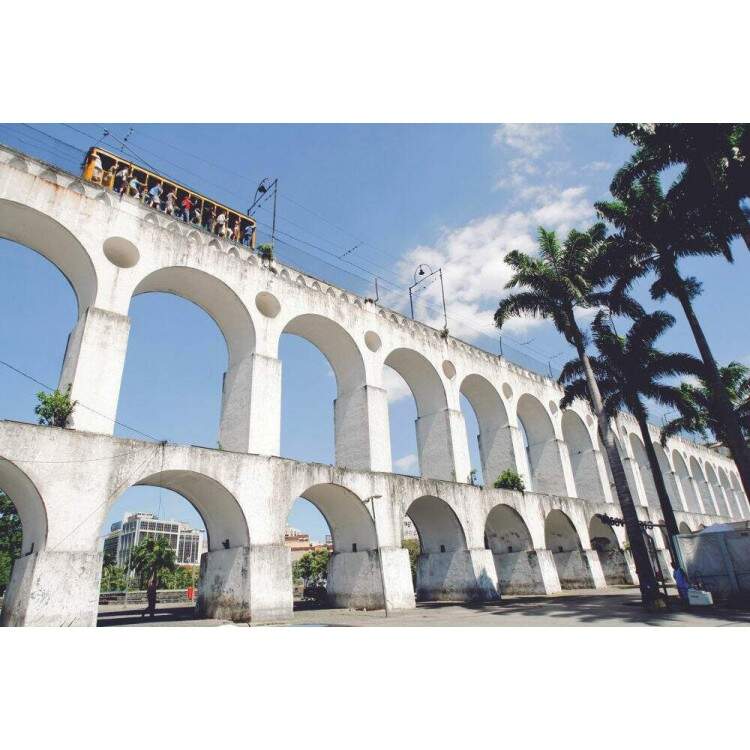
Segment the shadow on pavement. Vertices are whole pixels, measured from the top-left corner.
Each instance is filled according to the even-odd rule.
[[[97,627],[149,624],[164,624],[174,622],[196,620],[194,607],[173,607],[157,608],[154,618],[148,615],[143,618],[141,609],[133,609],[99,612],[97,622]]]

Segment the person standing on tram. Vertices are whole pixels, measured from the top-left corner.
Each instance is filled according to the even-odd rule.
[[[161,205],[161,197],[163,190],[163,184],[160,180],[150,189],[148,193],[149,197],[149,203],[152,208],[156,209],[160,209]]]
[[[181,202],[182,212],[182,218],[186,223],[190,223],[190,216],[193,204],[190,198],[190,196],[188,193]]]

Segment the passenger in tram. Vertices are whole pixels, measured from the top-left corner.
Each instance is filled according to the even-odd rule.
[[[180,218],[188,224],[190,220],[190,215],[192,208],[193,204],[190,198],[190,196],[188,193],[182,200],[180,204],[182,209],[180,214]]]
[[[226,236],[226,225],[227,219],[226,214],[222,211],[216,216],[215,225],[216,223],[215,230],[217,235],[223,238]]]
[[[252,241],[253,227],[249,222],[244,229],[242,240],[242,245],[250,246]]]
[[[123,166],[116,172],[115,179],[115,191],[121,195],[124,194],[128,180],[130,176],[130,171],[127,166]]]
[[[240,238],[241,223],[239,218],[235,218],[233,225],[232,224],[231,237],[232,241],[239,242]]]
[[[159,181],[148,191],[148,201],[150,206],[155,209],[161,209],[161,197],[163,190],[163,182]]]
[[[85,165],[83,175],[83,179],[99,185],[102,182],[103,168],[100,156],[94,152],[88,158]]]
[[[197,202],[196,202],[192,216],[192,224],[196,225],[201,226],[202,222],[202,212]]]
[[[117,167],[113,164],[104,174],[102,182],[103,187],[113,190],[114,188],[116,177]]]
[[[140,182],[135,175],[132,175],[128,183],[128,194],[133,197],[140,199],[141,195],[141,188],[143,187],[143,183]]]
[[[176,201],[177,197],[176,192],[174,188],[170,188],[165,200],[165,204],[164,211],[168,214],[174,216],[176,209]]]

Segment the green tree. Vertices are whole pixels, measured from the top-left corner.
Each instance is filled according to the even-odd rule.
[[[648,414],[645,398],[662,405],[674,408],[681,400],[679,388],[661,382],[663,378],[689,374],[695,375],[703,369],[700,360],[688,354],[662,352],[654,347],[655,342],[674,322],[674,318],[665,312],[659,311],[638,317],[624,336],[617,334],[605,311],[599,311],[592,324],[593,342],[600,355],[590,357],[590,364],[597,379],[607,415],[613,417],[621,410],[626,409],[635,417],[640,430],[654,483],[670,539],[679,532],[678,528],[648,427]],[[559,380],[565,384],[565,393],[560,405],[563,409],[577,399],[589,400],[582,362],[576,358],[565,365]]]
[[[725,442],[724,426],[719,417],[719,411],[709,384],[704,374],[700,374],[696,384],[684,382],[680,385],[681,401],[677,406],[680,416],[666,424],[662,430],[662,443],[665,444],[668,438],[675,434],[682,432],[698,434],[705,439],[712,437],[718,441]],[[732,360],[726,367],[720,367],[720,375],[724,389],[728,396],[746,440],[750,439],[750,368]]]
[[[689,206],[699,212],[703,221],[732,236],[741,235],[750,251],[750,224],[748,212],[742,208],[741,202],[750,196],[750,125],[737,123],[618,123],[612,132],[626,137],[636,145],[636,152],[615,177],[615,186],[620,189],[649,174],[658,174],[668,167],[683,166],[679,179]]]
[[[20,518],[13,503],[4,492],[0,489],[0,594],[4,593],[9,582],[14,561],[21,555],[22,547],[22,526]]]
[[[124,567],[113,565],[105,565],[102,570],[102,576],[100,588],[103,593],[118,591],[124,591],[127,586],[127,573]]]
[[[155,538],[146,538],[133,548],[130,564],[131,568],[139,578],[141,585],[147,585],[156,578],[157,582],[163,574],[172,572],[175,568],[175,553],[165,536],[159,536]]]
[[[497,489],[505,489],[525,492],[525,484],[522,477],[513,469],[508,468],[503,471],[494,482],[494,487]]]
[[[404,548],[408,551],[411,571],[414,586],[416,586],[417,567],[419,555],[421,554],[421,546],[418,539],[409,538],[402,540],[402,548]]]
[[[679,262],[685,258],[723,255],[728,261],[732,259],[729,241],[702,225],[696,218],[695,212],[686,207],[677,184],[664,195],[658,175],[649,174],[629,184],[613,183],[611,189],[615,200],[595,204],[599,214],[613,224],[618,232],[607,240],[608,264],[616,279],[612,291],[613,300],[627,292],[637,279],[653,273],[655,278],[650,288],[652,299],[659,300],[671,295],[680,303],[689,324],[704,366],[704,376],[710,388],[727,447],[735,460],[746,494],[750,496],[750,453],[738,419],[723,385],[719,369],[694,309],[693,300],[700,294],[701,284],[693,277],[684,277],[679,270]]]
[[[555,233],[540,228],[538,254],[534,257],[515,249],[504,258],[515,272],[505,288],[522,288],[500,301],[494,319],[499,329],[509,318],[528,314],[551,320],[557,329],[576,350],[583,367],[590,402],[597,419],[598,430],[610,465],[616,491],[630,541],[644,606],[654,606],[661,600],[656,579],[643,538],[635,508],[609,419],[604,409],[597,382],[586,351],[587,340],[576,319],[576,311],[596,306],[602,303],[600,288],[611,272],[603,262],[606,252],[606,229],[600,222],[585,232],[572,230],[561,245]],[[623,293],[609,303],[616,306],[616,312],[635,314],[643,312]]]
[[[51,393],[46,393],[42,391],[37,393],[37,398],[39,402],[34,411],[39,418],[39,424],[64,428],[68,426],[69,420],[77,402],[70,399],[70,385],[64,393],[56,389]]]
[[[303,582],[306,587],[313,586],[321,586],[325,585],[327,577],[327,568],[330,555],[326,548],[321,548],[304,553],[293,565],[293,575]]]

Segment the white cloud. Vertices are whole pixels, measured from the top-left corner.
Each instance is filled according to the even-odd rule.
[[[517,123],[500,125],[495,131],[493,137],[496,144],[505,146],[517,151],[527,157],[537,159],[553,148],[560,138],[560,131],[558,125],[544,124],[524,124]]]
[[[394,468],[402,472],[408,472],[417,468],[418,464],[417,456],[414,454],[409,454],[394,461]]]
[[[575,226],[585,226],[595,218],[585,187],[577,186],[559,190],[539,186],[526,191],[527,209],[501,212],[478,218],[456,228],[444,228],[434,244],[418,246],[407,252],[397,269],[405,285],[411,283],[412,270],[422,262],[434,268],[442,267],[444,279],[449,328],[452,335],[473,341],[483,333],[496,338],[499,334],[493,327],[493,315],[499,299],[507,294],[504,288],[513,273],[504,261],[505,255],[514,249],[534,254],[537,245],[536,234],[540,225],[563,234]],[[435,282],[419,291],[415,299],[415,311],[419,319],[437,328],[443,327],[440,283],[435,277]],[[540,320],[529,318],[513,318],[503,328],[510,333],[524,331],[542,324]],[[395,297],[385,300],[386,304],[403,307],[403,299]]]
[[[583,167],[584,171],[591,172],[598,172],[610,170],[613,170],[613,166],[612,163],[605,161],[593,161]]]
[[[407,384],[401,376],[395,370],[385,365],[383,373],[383,386],[387,392],[387,397],[389,402],[394,403],[412,394]]]

